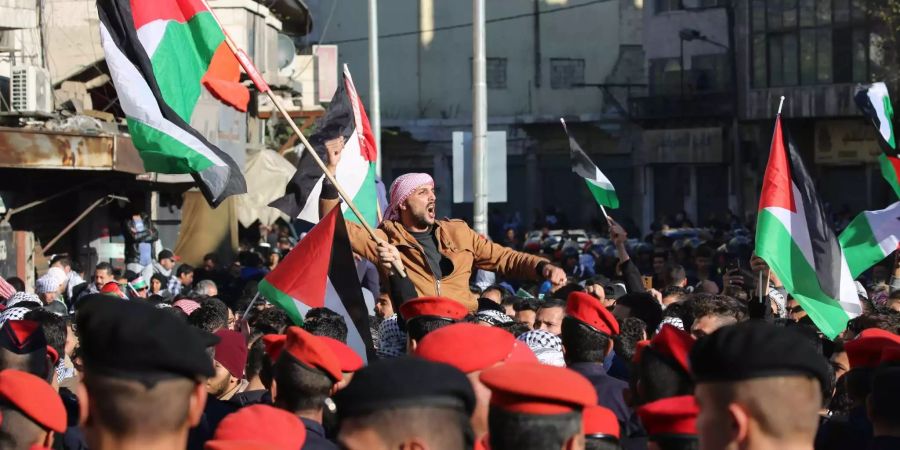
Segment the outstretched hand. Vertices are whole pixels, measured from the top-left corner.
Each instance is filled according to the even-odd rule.
[[[543,272],[542,274],[545,279],[550,281],[552,285],[556,286],[560,286],[564,285],[567,281],[567,276],[564,270],[559,267],[555,266],[551,264],[546,264],[543,268]]]

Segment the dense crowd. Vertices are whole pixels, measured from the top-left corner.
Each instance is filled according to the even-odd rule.
[[[328,308],[309,308],[301,325],[292,323],[285,312],[257,295],[257,286],[297,241],[284,226],[262,231],[259,241],[243,245],[237,259],[223,264],[211,253],[198,268],[183,263],[170,249],[149,255],[156,234],[147,218],[135,213],[127,225],[126,264],[121,269],[102,262],[87,273],[66,256],[56,257],[32,287],[11,276],[0,283],[0,450],[41,448],[80,449],[392,449],[882,449],[900,448],[900,267],[896,254],[861,277],[856,286],[864,309],[835,340],[826,338],[753,250],[752,232],[728,221],[705,228],[658,226],[649,235],[633,238],[612,218],[603,233],[541,229],[520,238],[513,228],[501,246],[474,232],[462,221],[435,219],[433,182],[426,174],[407,174],[392,184],[388,212],[373,241],[357,224],[346,222],[361,287],[373,294],[370,316],[371,348],[363,355],[348,346],[348,318]],[[336,204],[337,194],[326,183],[320,201],[323,214]]]

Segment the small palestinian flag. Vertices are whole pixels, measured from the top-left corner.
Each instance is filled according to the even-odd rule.
[[[855,278],[897,250],[900,243],[898,236],[900,232],[900,202],[896,202],[885,209],[874,211],[864,211],[851,221],[847,228],[840,234],[839,239],[852,275]]]
[[[848,320],[860,314],[861,309],[854,282],[844,255],[817,195],[813,182],[792,142],[783,138],[780,114],[776,120],[768,164],[765,172],[759,206],[755,250],[757,255],[764,259],[783,283],[787,292],[797,299],[822,333],[832,339],[845,329]]]
[[[883,176],[891,186],[895,193],[900,197],[900,158],[894,133],[893,118],[894,113],[886,85],[882,82],[860,86],[855,96],[857,105],[864,115],[870,119],[878,130],[880,144],[883,151],[879,158],[879,162]]]
[[[378,205],[375,178],[375,165],[377,150],[368,119],[361,101],[358,96],[348,68],[344,65],[342,79],[323,118],[317,123],[316,131],[308,140],[322,160],[326,161],[326,146],[331,145],[343,145],[340,161],[336,169],[336,178],[370,225],[374,227],[378,225]],[[324,177],[323,171],[305,151],[301,157],[294,175],[286,187],[284,196],[270,203],[269,206],[280,210],[290,217],[297,218],[313,223],[319,220],[319,195]],[[359,223],[359,220],[346,203],[342,203],[345,219]]]
[[[348,326],[347,344],[364,359],[373,354],[374,350],[369,325],[369,316],[356,270],[344,219],[340,221],[336,207],[318,223],[283,260],[258,285],[259,292],[270,302],[282,308],[296,325],[302,325],[305,314],[310,308],[326,307],[342,315]]]
[[[239,83],[240,69],[237,59],[224,42],[224,34],[213,15],[200,0],[98,0],[101,40],[112,80],[118,93],[118,99],[126,116],[133,143],[140,153],[147,171],[172,174],[191,173],[208,202],[215,207],[229,196],[246,192],[246,184],[240,169],[229,155],[215,146],[189,124],[203,88],[223,102],[242,111],[246,111],[250,92]]]
[[[584,178],[587,185],[594,198],[599,205],[614,209],[618,208],[619,202],[614,187],[610,181],[590,159],[573,137],[569,133],[566,124],[562,118],[560,120],[569,140],[573,172]]]

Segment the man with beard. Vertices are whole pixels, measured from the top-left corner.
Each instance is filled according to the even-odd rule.
[[[406,271],[419,296],[444,296],[457,300],[474,312],[477,308],[477,301],[468,288],[473,268],[494,272],[509,278],[537,280],[547,279],[557,286],[566,283],[566,275],[563,270],[536,256],[516,251],[491,242],[474,231],[462,220],[436,220],[436,198],[434,182],[430,175],[422,173],[408,173],[397,178],[390,187],[390,203],[384,219],[375,232],[379,240],[374,242],[362,226],[348,221],[347,226],[353,251],[371,261],[380,261],[382,265],[382,283],[386,283],[392,263],[399,263]],[[322,217],[339,203],[337,188],[325,179],[322,185],[319,210]],[[335,173],[343,145],[327,145],[329,173]]]

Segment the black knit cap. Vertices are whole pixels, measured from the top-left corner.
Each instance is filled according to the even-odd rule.
[[[750,321],[735,325],[724,327],[708,336],[698,340],[691,350],[689,357],[691,372],[698,383],[709,382],[730,382],[769,377],[804,375],[818,379],[823,386],[831,383],[826,360],[806,338],[790,328],[781,327],[758,321]]]
[[[83,353],[85,371],[120,378],[133,379],[149,385],[161,380],[181,377],[195,379],[201,377],[212,377],[215,373],[212,361],[205,349],[219,342],[219,337],[189,325],[175,315],[142,302],[121,300],[102,296],[91,296],[77,313],[76,327]]]
[[[468,417],[474,409],[475,399],[471,384],[463,373],[450,365],[409,357],[378,361],[355,373],[348,386],[336,394],[335,400],[339,417],[344,418],[364,415],[381,410],[392,408],[417,407],[440,407],[457,409]]]

